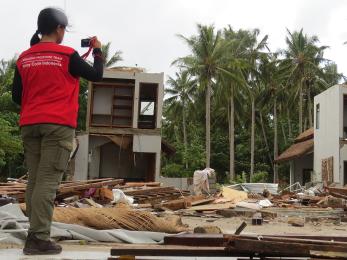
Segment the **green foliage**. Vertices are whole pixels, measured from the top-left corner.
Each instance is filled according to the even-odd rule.
[[[6,160],[9,159],[14,159],[16,155],[17,155],[22,152],[22,144],[19,136],[18,135],[14,135],[13,132],[19,131],[16,127],[12,127],[10,123],[4,119],[0,117],[0,168],[4,166],[6,164]]]
[[[234,181],[234,183],[246,183],[248,178],[248,175],[244,172],[243,172],[239,175],[237,175]]]
[[[79,100],[79,107],[77,125],[77,131],[84,131],[86,128],[86,121],[88,97],[88,81],[82,78],[80,80]]]
[[[173,158],[163,158],[163,174],[170,176],[185,176],[186,169],[191,174],[197,169],[204,168],[205,134],[205,123],[211,124],[211,167],[216,170],[218,183],[229,182],[229,171],[231,167],[236,170],[234,182],[272,182],[274,168],[273,161],[276,147],[280,153],[290,146],[301,129],[305,130],[313,125],[313,97],[341,80],[344,76],[338,72],[336,64],[324,58],[324,50],[328,47],[319,45],[318,37],[305,34],[302,30],[288,33],[283,50],[273,53],[268,48],[268,35],[260,37],[260,30],[234,30],[229,26],[219,31],[212,26],[197,25],[197,34],[190,36],[178,36],[188,45],[190,52],[187,56],[178,58],[173,63],[180,70],[174,78],[170,77],[163,109],[164,122],[162,128],[163,138],[175,146],[177,152]],[[211,84],[211,122],[205,122],[206,104],[209,97],[206,93],[207,84]],[[278,166],[278,174],[282,182],[288,182],[288,164]],[[234,143],[230,145],[231,115],[232,111],[234,116]],[[190,76],[197,83],[190,89],[182,79]],[[230,149],[234,150],[235,163],[231,165]],[[186,134],[182,117],[183,113],[187,115]],[[251,149],[254,143],[254,162],[252,167],[251,158]],[[252,103],[254,103],[254,121],[252,117]],[[255,130],[254,136],[250,133],[253,126]],[[187,134],[186,149],[183,144]],[[254,171],[253,175],[247,174],[251,172],[251,167]]]
[[[251,178],[251,183],[265,183],[269,181],[269,176],[268,172],[264,172],[260,171],[261,172],[255,172],[253,176]]]
[[[109,42],[104,45],[102,45],[102,48],[101,48],[103,56],[104,61],[104,65],[106,68],[110,68],[111,67],[116,63],[120,61],[122,61],[122,56],[121,58],[122,53],[121,51],[117,51],[113,54],[110,53],[110,48],[111,42]]]

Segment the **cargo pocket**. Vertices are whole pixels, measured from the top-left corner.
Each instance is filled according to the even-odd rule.
[[[72,150],[72,143],[67,141],[59,141],[56,157],[54,164],[55,169],[61,172],[65,172],[67,168],[69,159],[70,158],[70,154]]]

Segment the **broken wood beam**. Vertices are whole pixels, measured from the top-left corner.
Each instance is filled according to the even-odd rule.
[[[185,209],[191,206],[191,203],[186,201],[185,199],[176,199],[178,200],[173,200],[166,202],[161,203],[154,206],[154,208],[160,208],[173,210],[173,211],[181,209]]]
[[[111,256],[121,256],[121,255],[140,256],[197,256],[195,257],[202,256],[212,257],[223,256],[227,256],[230,254],[222,247],[213,247],[191,246],[187,246],[165,245],[156,245],[150,244],[144,245],[134,244],[127,245],[129,244],[123,244],[118,247],[113,247],[111,250]]]

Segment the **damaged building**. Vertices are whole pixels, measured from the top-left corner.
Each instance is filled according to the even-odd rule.
[[[174,148],[161,139],[161,124],[164,90],[163,82],[164,78],[164,73],[147,73],[138,68],[116,68],[105,70],[103,80],[99,82],[90,82],[88,92],[88,102],[86,126],[86,133],[78,135],[79,148],[75,160],[74,180],[80,180],[102,178],[120,178],[129,181],[158,181],[183,188],[187,188],[187,179],[182,178],[164,178],[160,176],[161,160],[161,153],[170,154],[174,153]]]

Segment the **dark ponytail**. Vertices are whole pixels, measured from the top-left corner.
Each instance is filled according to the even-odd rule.
[[[40,42],[39,32],[38,29],[32,37],[30,41],[30,46],[32,46]]]
[[[68,25],[68,21],[67,17],[64,12],[60,9],[54,8],[46,8],[42,10],[41,10],[38,17],[37,24],[38,29],[32,37],[30,43],[31,47],[32,46],[40,42],[40,39],[39,34],[44,35],[48,35],[52,33],[56,30],[58,26],[67,27]]]

